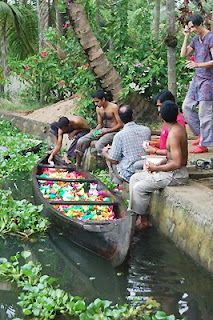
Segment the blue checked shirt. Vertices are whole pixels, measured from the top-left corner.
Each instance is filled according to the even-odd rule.
[[[111,150],[110,149],[109,155],[110,159],[118,161],[117,168],[119,174],[124,180],[129,181],[130,177],[135,171],[133,167],[133,164],[141,159],[137,156],[142,154],[142,156],[147,154],[143,147],[143,141],[151,139],[151,131],[148,127],[136,124],[135,122],[131,121],[124,125],[123,129],[117,133],[114,137]]]

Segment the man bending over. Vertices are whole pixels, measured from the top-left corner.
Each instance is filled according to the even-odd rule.
[[[71,162],[68,157],[68,156],[74,158],[75,158],[75,149],[79,138],[80,138],[89,132],[90,130],[88,122],[84,118],[77,116],[71,116],[70,120],[66,117],[61,117],[58,122],[54,122],[51,124],[50,131],[51,136],[55,144],[55,145],[54,149],[50,152],[50,156],[48,160],[49,162],[53,161],[53,156],[60,152],[62,145],[63,138],[64,134],[68,134],[70,140],[74,139],[73,140],[68,150],[64,155],[63,159],[67,164]]]

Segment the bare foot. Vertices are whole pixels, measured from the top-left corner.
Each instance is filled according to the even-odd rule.
[[[147,216],[145,215],[138,215],[138,217],[136,221],[136,225],[135,226],[137,230],[140,230],[145,229],[149,227],[152,227],[152,223],[149,221]]]

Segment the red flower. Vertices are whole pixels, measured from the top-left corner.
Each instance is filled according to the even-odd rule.
[[[195,62],[195,56],[190,56],[189,60],[190,58],[190,62],[191,61]]]
[[[42,51],[41,54],[42,57],[46,57],[47,56],[47,52],[46,51]]]
[[[84,68],[86,71],[88,69],[89,65],[90,64],[86,64]]]
[[[66,22],[63,26],[63,29],[65,29],[69,26],[68,25]]]
[[[61,80],[60,80],[58,85],[61,86],[63,86],[65,83],[65,81]]]
[[[24,66],[26,72],[27,70],[28,72],[29,66],[27,64]]]

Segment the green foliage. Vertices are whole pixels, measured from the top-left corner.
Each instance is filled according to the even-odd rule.
[[[56,288],[52,285],[55,279],[47,275],[42,275],[42,268],[40,263],[28,260],[31,253],[27,251],[23,251],[22,254],[18,253],[10,258],[10,261],[4,258],[0,258],[0,277],[16,283],[18,287],[22,288],[22,291],[19,296],[19,305],[22,309],[25,316],[29,316],[34,319],[46,320],[55,318],[59,315],[69,315],[71,319],[88,320],[92,319],[95,320],[119,320],[132,319],[155,320],[178,320],[172,315],[168,316],[162,311],[158,311],[159,305],[156,301],[150,298],[145,305],[133,304],[133,307],[126,304],[122,306],[116,305],[112,305],[112,302],[107,300],[96,299],[88,305],[86,303],[82,297],[74,296],[57,287]],[[22,265],[20,263],[20,258],[24,259],[26,263]]]
[[[0,1],[0,25],[2,26],[5,24],[6,37],[8,45],[8,51],[11,56],[21,59],[26,58],[29,54],[34,55],[37,44],[37,26],[36,5],[30,4],[21,5],[16,2],[15,4],[4,1]]]
[[[97,169],[93,171],[92,170],[92,175],[96,176],[99,180],[105,184],[109,190],[113,190],[114,189],[116,185],[111,182],[109,175],[107,170],[103,170]]]
[[[20,201],[13,200],[11,195],[11,191],[1,190],[0,193],[0,235],[11,233],[9,234],[15,234],[24,237],[28,237],[36,232],[42,232],[46,231],[49,225],[48,220],[40,215],[41,209],[42,211],[42,206],[36,206],[29,203],[24,199]]]
[[[82,50],[71,28],[67,26],[67,37],[63,36],[58,36],[56,32],[53,28],[49,28],[45,35],[47,41],[51,42],[51,48],[47,48],[37,55],[32,56],[22,62],[12,61],[10,63],[10,69],[19,75],[19,79],[24,82],[26,86],[20,95],[23,101],[31,99],[33,101],[39,101],[42,103],[48,103],[71,97],[73,95],[78,94],[78,108],[76,112],[80,113],[82,116],[86,116],[92,121],[94,113],[94,105],[91,97],[92,93],[95,89],[96,81],[83,54]],[[60,54],[63,54],[63,59],[59,58]]]
[[[30,136],[26,134],[18,132],[18,129],[13,127],[8,120],[0,120],[1,132],[1,136],[0,134],[1,139],[0,158],[0,178],[5,178],[12,175],[15,172],[19,172],[28,171],[32,170],[33,167],[40,157],[39,154],[35,154],[32,152],[26,152],[37,145],[38,141],[34,139]]]

